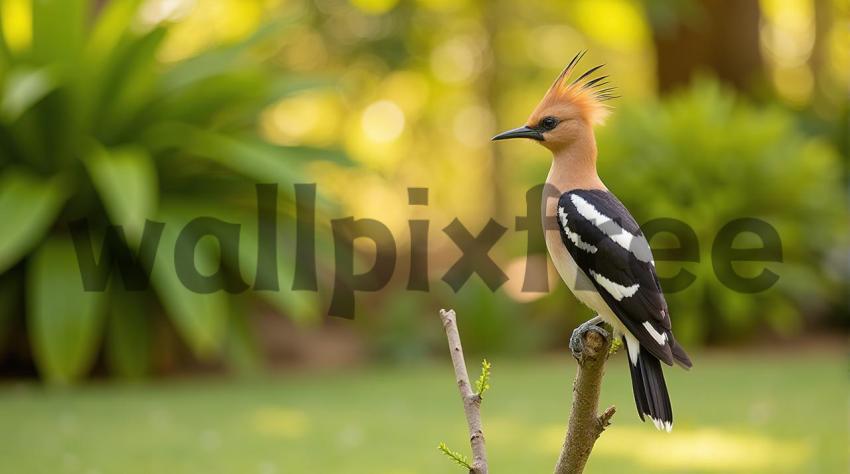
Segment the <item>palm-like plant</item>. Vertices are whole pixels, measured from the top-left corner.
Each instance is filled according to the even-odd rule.
[[[0,264],[0,336],[19,312],[25,311],[30,342],[39,371],[48,381],[67,382],[85,375],[102,344],[111,367],[120,374],[139,375],[149,368],[152,317],[158,304],[187,343],[198,356],[217,356],[230,339],[238,348],[246,336],[244,321],[233,316],[232,305],[239,299],[222,292],[195,294],[180,283],[172,264],[176,236],[185,223],[198,216],[212,216],[242,224],[239,268],[226,269],[249,277],[256,262],[256,210],[253,204],[253,182],[280,183],[280,221],[291,215],[291,183],[298,180],[298,163],[318,150],[277,147],[264,143],[254,135],[255,121],[263,106],[312,83],[275,74],[254,55],[272,34],[281,32],[286,26],[267,26],[242,42],[215,48],[183,61],[165,65],[156,60],[171,25],[163,23],[141,30],[135,25],[141,0],[110,1],[95,16],[95,2],[84,0],[43,0],[32,2],[32,34],[30,46],[14,50],[0,37]],[[67,224],[84,218],[94,230],[121,224],[129,250],[137,252],[145,218],[166,223],[150,278],[150,292],[126,291],[115,274],[105,292],[84,292],[79,265]],[[309,297],[288,292],[265,292],[260,295],[292,317],[308,318],[315,314]],[[195,252],[200,267],[217,260],[215,247],[200,244]],[[281,278],[291,274],[289,255],[278,258]],[[100,252],[96,237],[93,253]]]

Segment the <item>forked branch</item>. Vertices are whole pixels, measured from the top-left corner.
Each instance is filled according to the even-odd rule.
[[[577,374],[573,386],[573,399],[567,432],[555,470],[555,474],[577,474],[583,472],[596,440],[610,423],[616,409],[613,405],[600,414],[597,413],[604,368],[613,341],[607,331],[591,321],[578,328],[574,333],[570,345],[578,364]],[[462,399],[469,432],[472,457],[471,462],[463,455],[448,448],[443,442],[439,449],[452,460],[468,469],[470,474],[487,474],[488,468],[485,444],[480,412],[483,392],[488,386],[490,364],[484,361],[481,378],[477,382],[477,393],[473,391],[466,367],[454,310],[441,310],[440,315],[447,337],[458,388]]]
[[[446,334],[458,388],[462,399],[469,432],[472,455],[472,461],[468,466],[470,474],[488,474],[488,469],[485,442],[480,413],[480,407],[482,399],[480,393],[474,393],[468,375],[457,325],[455,312],[451,310],[441,310],[440,315]],[[486,389],[486,385],[478,390]]]

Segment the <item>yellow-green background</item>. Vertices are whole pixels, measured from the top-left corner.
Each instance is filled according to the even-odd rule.
[[[844,472],[848,467],[847,358],[848,308],[847,171],[850,160],[850,5],[841,0],[770,0],[731,2],[625,0],[549,2],[406,0],[1,0],[0,10],[0,341],[0,470],[12,472],[315,472],[388,473],[461,472],[435,449],[440,440],[466,453],[465,430],[436,310],[455,307],[472,371],[482,355],[493,361],[493,381],[482,410],[494,472],[547,472],[555,461],[568,411],[574,365],[565,346],[572,327],[592,315],[569,295],[550,269],[550,293],[522,292],[527,233],[515,231],[515,216],[526,215],[526,190],[543,182],[550,161],[546,150],[529,142],[491,144],[489,136],[522,123],[566,61],[585,48],[584,69],[602,63],[617,94],[609,122],[598,130],[600,176],[642,222],[659,217],[675,217],[692,227],[699,242],[699,262],[657,264],[662,277],[686,269],[697,277],[688,289],[668,295],[674,327],[696,362],[693,371],[667,370],[677,426],[669,436],[637,422],[622,354],[611,359],[600,403],[618,405],[614,424],[599,440],[588,472]],[[240,263],[225,270],[253,283],[256,254],[254,183],[279,184],[279,292],[193,294],[182,287],[171,265],[176,234],[192,217],[211,216],[241,224]],[[349,216],[378,219],[393,233],[399,251],[393,279],[379,292],[358,294],[357,317],[351,321],[326,317],[334,279],[330,220]],[[125,292],[115,279],[106,292],[82,292],[68,224],[88,218],[99,246],[106,224],[124,225],[127,248],[137,251],[145,218],[167,223],[147,292]],[[726,40],[759,48],[762,62],[742,85],[730,79],[746,68],[723,71],[704,63],[689,80],[671,87],[658,77],[658,38],[685,24],[699,34],[713,22],[746,17],[747,6],[759,12],[752,28]],[[759,217],[774,226],[782,239],[783,261],[765,266],[780,277],[774,288],[756,294],[737,293],[718,280],[712,265],[712,241],[723,224],[737,217]],[[456,217],[475,235],[491,218],[510,229],[490,253],[510,279],[493,293],[474,275],[457,294],[439,279],[461,254],[442,229]],[[294,249],[294,183],[317,183],[318,291],[291,291]],[[407,291],[408,219],[430,220],[429,293]],[[196,252],[199,269],[214,272],[220,250],[207,239]],[[734,49],[704,35],[698,39],[711,54],[736,56]],[[408,206],[408,187],[429,188],[429,206]],[[372,246],[359,244],[359,270],[371,263]],[[737,263],[735,269],[751,277],[764,265]],[[677,245],[669,234],[651,241],[656,249]],[[759,241],[746,234],[735,245],[758,246]]]

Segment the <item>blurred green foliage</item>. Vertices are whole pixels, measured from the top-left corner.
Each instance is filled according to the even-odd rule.
[[[617,109],[610,123],[599,130],[600,174],[641,223],[660,217],[680,219],[695,231],[699,245],[699,262],[658,262],[659,275],[672,278],[682,267],[696,276],[694,283],[682,291],[667,294],[678,337],[688,341],[728,342],[744,338],[756,329],[767,327],[780,334],[796,333],[808,319],[815,319],[840,299],[843,292],[836,268],[836,249],[847,247],[846,199],[841,183],[841,158],[825,140],[801,134],[794,115],[777,106],[758,107],[736,99],[735,94],[711,81],[699,81],[689,90],[659,102],[625,104]],[[778,231],[782,246],[782,263],[738,262],[732,266],[742,277],[755,277],[764,267],[780,275],[774,288],[754,294],[737,292],[719,280],[713,269],[711,248],[719,230],[731,220],[750,216],[766,221]],[[660,233],[650,242],[653,248],[677,248],[682,244],[668,234]],[[752,234],[743,234],[732,243],[735,248],[758,248],[764,244]]]
[[[762,329],[781,337],[798,335],[804,328],[834,324],[845,286],[839,254],[848,247],[846,195],[842,183],[842,159],[827,137],[807,134],[799,115],[778,105],[756,105],[710,79],[699,80],[689,89],[663,99],[638,100],[618,102],[608,123],[598,128],[600,176],[642,223],[659,218],[675,218],[695,231],[698,247],[699,262],[657,261],[660,276],[669,278],[684,270],[694,275],[694,281],[685,290],[666,292],[678,338],[688,345],[729,344],[749,340]],[[475,275],[455,294],[436,281],[428,295],[414,294],[392,284],[357,315],[364,337],[379,360],[410,360],[443,350],[444,342],[432,318],[440,306],[455,308],[469,353],[523,353],[546,347],[563,348],[573,327],[593,314],[566,291],[560,281],[553,281],[549,297],[516,294],[523,278],[502,256],[496,260],[513,280],[494,293]],[[751,217],[765,221],[775,228],[781,240],[782,262],[734,262],[733,269],[743,278],[752,278],[765,269],[778,275],[777,283],[766,291],[743,294],[718,279],[711,250],[719,231],[732,220]],[[544,178],[549,159],[524,164],[512,178],[518,191]],[[655,250],[677,248],[683,245],[672,234],[660,232],[650,241]],[[734,248],[757,248],[764,245],[754,234],[744,233],[733,242]],[[509,232],[503,241],[517,252],[525,251],[525,234]]]
[[[374,358],[383,362],[406,363],[416,362],[432,354],[441,354],[445,349],[445,335],[440,324],[433,324],[440,308],[451,308],[457,311],[459,329],[463,335],[464,350],[470,354],[484,355],[498,353],[527,354],[543,347],[549,342],[564,342],[568,333],[565,329],[548,337],[543,333],[552,326],[568,326],[572,321],[564,315],[563,304],[558,308],[557,323],[548,326],[537,317],[537,312],[528,310],[505,294],[503,290],[492,291],[476,276],[472,276],[457,293],[443,286],[443,282],[434,283],[428,294],[407,291],[398,287],[388,287],[357,313],[357,325]]]
[[[669,279],[682,270],[692,273],[695,281],[682,291],[665,291],[677,336],[686,345],[729,344],[749,340],[762,329],[779,336],[792,336],[813,325],[832,324],[846,287],[838,253],[848,245],[847,201],[842,182],[842,158],[826,138],[804,134],[798,115],[777,105],[755,105],[710,79],[699,80],[689,89],[661,100],[626,101],[616,105],[609,122],[597,129],[600,175],[642,224],[658,218],[675,218],[690,227],[697,237],[699,262],[657,261],[659,276]],[[517,292],[524,275],[510,271],[503,258],[497,260],[513,281],[493,293],[474,275],[457,294],[446,291],[438,281],[430,298],[456,310],[468,353],[523,353],[546,347],[563,348],[573,327],[593,315],[555,280],[550,295],[525,303]],[[375,313],[358,316],[366,330],[364,334],[381,359],[405,360],[416,354],[442,351],[444,342],[430,317],[438,310],[422,296],[390,287]],[[734,262],[733,269],[743,278],[756,277],[764,268],[778,275],[777,284],[765,291],[743,294],[717,278],[711,249],[720,230],[732,220],[751,217],[763,220],[775,228],[781,240],[782,262]],[[522,187],[545,177],[548,160],[522,168]],[[680,248],[683,244],[670,233],[658,232],[650,242],[655,250]],[[733,241],[734,248],[759,248],[765,244],[754,234],[744,233]],[[504,242],[524,250],[526,236],[522,233],[507,234]]]
[[[165,63],[159,56],[173,25],[167,21],[146,24],[140,20],[141,1],[46,0],[31,3],[31,42],[13,47],[0,37],[0,309],[0,336],[25,307],[29,337],[39,371],[50,382],[69,382],[86,374],[102,345],[113,372],[138,377],[150,369],[157,314],[166,313],[172,325],[199,358],[221,356],[224,347],[251,347],[250,331],[228,331],[228,326],[239,326],[247,311],[230,311],[240,300],[222,292],[200,295],[187,290],[177,279],[172,263],[176,235],[191,218],[210,216],[242,224],[240,266],[226,271],[252,276],[256,265],[256,209],[253,182],[271,182],[280,184],[280,223],[292,219],[291,183],[300,181],[299,162],[320,152],[312,149],[268,145],[256,137],[256,121],[266,104],[321,82],[276,71],[263,58],[269,54],[268,39],[285,34],[290,25],[280,21],[258,29],[246,39],[215,47],[185,59]],[[85,292],[67,223],[85,218],[96,235],[110,225],[123,225],[124,245],[137,252],[145,218],[166,223],[151,276],[151,292],[126,292],[115,274],[107,292]],[[313,298],[284,291],[261,293],[275,308],[306,320],[316,315]],[[217,245],[202,240],[194,255],[205,272],[204,262],[217,261]],[[280,281],[292,273],[292,259],[278,259]],[[99,255],[101,237],[95,237],[95,255]]]
[[[332,217],[376,218],[398,239],[399,264],[409,249],[407,219],[431,220],[431,292],[408,292],[397,277],[378,293],[361,294],[355,327],[369,352],[381,360],[416,360],[444,349],[444,338],[434,320],[438,308],[455,307],[469,353],[521,353],[564,344],[573,326],[592,315],[555,279],[551,295],[520,293],[526,233],[509,231],[490,254],[512,279],[495,293],[474,276],[455,294],[438,278],[457,257],[440,228],[456,217],[474,232],[490,217],[513,229],[513,216],[526,213],[524,192],[544,179],[550,160],[545,150],[522,142],[492,148],[487,138],[524,119],[567,60],[579,49],[588,49],[587,65],[603,63],[622,96],[609,124],[599,129],[601,175],[640,221],[672,216],[693,226],[700,243],[700,262],[683,266],[698,278],[686,291],[668,294],[677,334],[683,341],[727,342],[765,327],[782,334],[798,334],[805,324],[834,311],[841,291],[835,255],[845,249],[846,199],[839,186],[839,162],[824,138],[828,133],[848,160],[848,103],[838,103],[846,76],[846,30],[817,28],[808,2],[760,2],[764,14],[760,32],[766,72],[778,95],[758,95],[771,104],[750,105],[708,82],[661,102],[656,96],[654,35],[662,24],[696,13],[687,5],[670,8],[660,2],[575,0],[566,4],[504,2],[359,0],[348,2],[297,0],[0,0],[0,343],[0,351],[26,330],[40,371],[51,381],[69,381],[84,375],[97,357],[119,374],[138,377],[175,352],[170,346],[174,329],[199,359],[223,358],[240,370],[255,367],[261,354],[247,317],[258,313],[258,298],[300,322],[317,320],[316,293],[286,291],[293,272],[291,255],[277,255],[282,292],[200,295],[187,290],[174,272],[174,241],[186,222],[203,215],[242,224],[238,266],[225,262],[226,270],[252,283],[257,260],[257,234],[253,182],[279,183],[279,226],[292,225],[291,182],[312,181],[342,209]],[[145,218],[166,223],[149,291],[135,294],[114,283],[107,293],[83,294],[67,225],[86,218],[94,230],[121,224],[129,250],[137,252]],[[785,254],[777,286],[756,296],[736,293],[718,282],[711,266],[710,246],[723,223],[746,215],[763,219],[778,228]],[[196,259],[203,273],[215,271],[221,251],[207,238],[198,245]],[[318,219],[320,270],[331,270],[328,239],[327,219]],[[305,162],[339,155],[325,147],[343,148],[357,166]],[[428,187],[429,206],[409,206],[407,187]],[[657,249],[677,245],[661,233],[652,242]],[[680,265],[658,262],[661,275],[673,274]],[[321,85],[329,74],[337,87],[300,92]],[[329,299],[330,285],[320,285],[319,299]],[[104,235],[95,231],[95,256]],[[735,268],[747,275],[753,264]]]

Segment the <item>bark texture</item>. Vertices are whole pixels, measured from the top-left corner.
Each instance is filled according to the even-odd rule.
[[[604,368],[612,342],[609,333],[600,327],[587,325],[592,321],[577,329],[571,342],[571,348],[578,362],[577,374],[573,386],[573,398],[566,437],[555,470],[555,474],[575,474],[583,472],[596,440],[609,424],[615,412],[615,407],[611,406],[602,413],[597,414]],[[488,466],[485,442],[480,412],[481,396],[475,393],[470,382],[457,325],[456,316],[454,310],[441,310],[440,315],[446,334],[458,389],[462,400],[469,433],[472,455],[469,474],[488,474]]]
[[[578,358],[577,374],[573,386],[573,400],[566,437],[555,469],[555,474],[577,474],[583,471],[596,440],[609,424],[615,412],[615,407],[611,406],[597,416],[598,405],[605,364],[611,344],[611,338],[594,331],[587,331],[582,335],[584,344],[582,353]]]
[[[470,474],[488,474],[488,469],[485,442],[480,413],[481,397],[474,393],[471,386],[466,366],[456,320],[456,316],[454,310],[441,310],[440,315],[446,334],[458,388],[462,399],[469,432],[472,455]]]
[[[671,92],[690,83],[694,76],[703,71],[713,72],[717,78],[742,92],[747,93],[764,80],[764,67],[759,38],[761,12],[758,0],[698,0],[673,4],[661,2],[649,2],[645,3],[653,30],[653,38],[657,55],[656,71],[659,91],[663,93]]]

